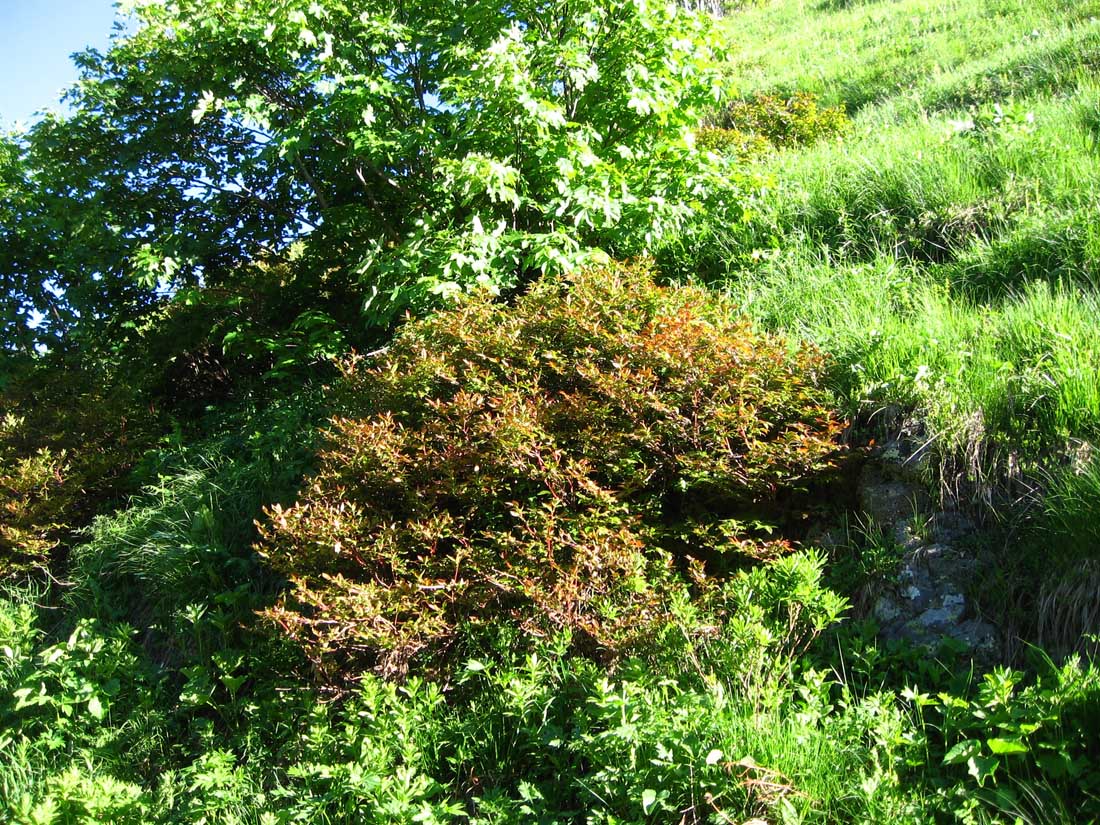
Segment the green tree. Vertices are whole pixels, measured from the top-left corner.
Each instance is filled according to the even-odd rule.
[[[288,322],[324,304],[348,326],[385,326],[403,309],[419,310],[476,284],[503,289],[533,273],[571,267],[597,256],[640,254],[703,209],[731,200],[729,162],[695,148],[692,127],[723,94],[705,18],[644,0],[462,0],[126,0],[119,5],[135,18],[104,53],[89,51],[77,56],[83,77],[70,93],[71,116],[46,118],[0,154],[0,180],[13,179],[24,197],[6,221],[0,273],[8,283],[3,317],[32,309],[47,316],[36,332],[39,341],[130,317],[185,286],[225,287],[247,261],[293,260],[294,295],[317,295],[317,304],[287,307]],[[17,329],[6,321],[5,340],[14,342]]]

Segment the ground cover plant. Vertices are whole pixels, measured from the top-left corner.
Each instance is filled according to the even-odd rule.
[[[1099,5],[1091,0],[773,0],[728,4],[720,22],[647,2],[506,3],[145,0],[121,4],[138,15],[104,53],[84,53],[70,111],[0,140],[0,818],[15,823],[713,823],[1072,823],[1100,821],[1100,672],[1096,669],[1100,421]],[[867,611],[865,584],[892,580],[907,549],[853,508],[864,443],[898,433],[919,442],[930,500],[963,506],[980,521],[976,604],[1005,634],[1004,662],[884,640]]]

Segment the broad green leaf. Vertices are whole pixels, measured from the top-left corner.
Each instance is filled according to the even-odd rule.
[[[1027,744],[1017,739],[991,738],[986,740],[986,744],[992,753],[998,755],[1027,753],[1030,749]]]
[[[970,775],[974,777],[980,786],[984,787],[986,781],[995,774],[1000,765],[1000,760],[989,757],[985,757],[976,755],[967,760],[968,771]]]
[[[953,746],[945,755],[943,759],[943,764],[959,764],[964,763],[981,752],[981,744],[979,740],[971,739],[967,739]]]

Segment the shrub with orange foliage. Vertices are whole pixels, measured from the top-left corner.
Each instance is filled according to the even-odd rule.
[[[159,425],[156,413],[141,403],[141,395],[132,385],[94,362],[82,365],[76,356],[48,356],[0,377],[0,581],[39,575],[48,568],[54,576],[62,575],[68,549],[94,517],[117,506],[131,490],[130,471],[157,438]]]
[[[466,628],[509,621],[533,637],[569,628],[576,643],[611,655],[637,649],[669,623],[674,601],[712,586],[701,560],[732,559],[725,569],[783,553],[786,542],[759,540],[748,525],[783,490],[802,483],[832,463],[839,427],[818,380],[822,360],[816,352],[755,331],[731,307],[703,290],[659,288],[645,267],[616,265],[537,284],[511,306],[481,298],[407,326],[378,360],[351,360],[337,394],[343,415],[333,420],[321,466],[297,505],[268,510],[258,550],[292,585],[267,616],[301,642],[319,665],[370,663],[384,673],[400,676],[417,656],[441,656]]]

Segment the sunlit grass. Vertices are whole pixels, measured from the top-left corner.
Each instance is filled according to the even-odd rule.
[[[1100,52],[1100,3],[1036,2],[792,2],[756,6],[729,18],[736,78],[743,92],[811,91],[825,103],[847,105],[855,120],[841,137],[767,156],[754,167],[766,184],[751,204],[747,220],[708,233],[698,275],[728,290],[760,324],[811,340],[832,355],[837,396],[853,416],[892,406],[922,421],[943,458],[965,453],[991,463],[974,471],[995,474],[1005,454],[1040,464],[1072,439],[1094,440],[1100,433],[1100,296],[1100,154],[1100,89],[1091,70]]]
[[[980,3],[963,0],[897,0],[893,2],[847,2],[843,0],[796,0],[755,6],[728,18],[728,37],[735,49],[734,76],[743,91],[809,91],[821,95],[829,104],[843,103],[852,111],[893,98],[910,99],[937,106],[972,102],[986,95],[1010,96],[1069,87],[1090,70],[1095,70],[1100,40],[1100,2],[1090,0],[992,0]]]

